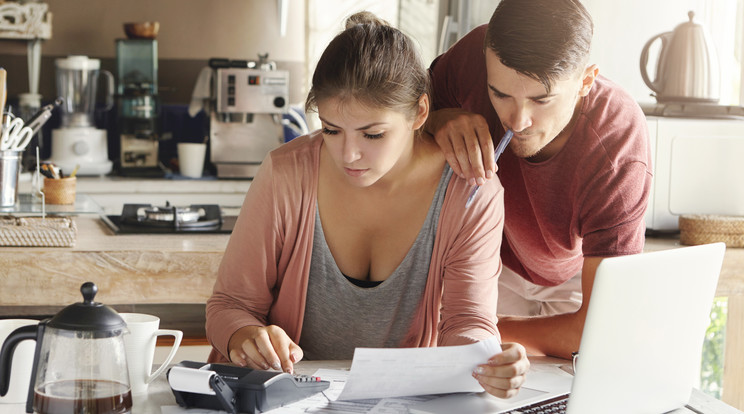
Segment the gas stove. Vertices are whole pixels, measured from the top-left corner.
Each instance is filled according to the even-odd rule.
[[[100,216],[101,218],[115,234],[179,234],[183,233],[214,234],[231,234],[237,216],[222,216],[220,205],[201,204],[184,207],[175,207],[166,202],[166,206],[161,207],[148,204],[124,204],[121,215]]]

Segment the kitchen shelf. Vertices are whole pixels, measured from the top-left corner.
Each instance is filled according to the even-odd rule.
[[[52,32],[52,13],[48,11],[48,5],[45,3],[28,3],[24,4],[14,3],[5,3],[0,5],[0,39],[18,39],[23,40],[50,39]]]
[[[89,196],[85,194],[77,193],[75,203],[67,205],[46,204],[44,211],[47,215],[68,215],[91,214],[101,214],[103,211],[102,207]],[[0,207],[0,215],[27,216],[42,216],[42,206],[41,197],[30,193],[19,193],[17,202],[14,206],[4,207]]]

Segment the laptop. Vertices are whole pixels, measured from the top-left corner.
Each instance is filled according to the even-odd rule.
[[[566,414],[624,413],[659,414],[684,407],[688,402],[699,373],[703,343],[725,250],[724,242],[703,245],[604,259],[598,266],[577,360],[575,376],[561,387],[561,376],[555,373],[557,385],[545,392],[523,387],[518,396],[506,400],[475,394],[462,394],[443,397],[410,407],[412,413],[444,413],[448,412],[489,413],[512,413],[530,412],[537,405],[561,399],[561,394],[567,395]],[[541,382],[545,384],[545,375],[541,372]]]

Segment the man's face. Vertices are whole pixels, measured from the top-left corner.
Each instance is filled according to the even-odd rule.
[[[581,96],[585,96],[589,89],[584,87],[585,71],[581,70],[565,79],[555,81],[549,94],[543,84],[504,65],[494,51],[487,48],[486,56],[488,91],[491,102],[504,128],[513,130],[514,134],[509,146],[515,155],[521,158],[528,158],[536,162],[547,160],[561,149],[570,134],[570,128],[566,128],[571,121]]]

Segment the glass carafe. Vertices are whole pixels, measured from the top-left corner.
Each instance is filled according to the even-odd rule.
[[[91,59],[85,56],[69,56],[65,59],[56,59],[56,79],[58,96],[65,98],[62,107],[62,128],[77,127],[89,127],[94,126],[93,117],[96,107],[97,88],[99,76],[103,75],[107,81],[106,101],[104,110],[112,109],[113,103],[114,79],[110,72],[100,69],[100,59]]]

